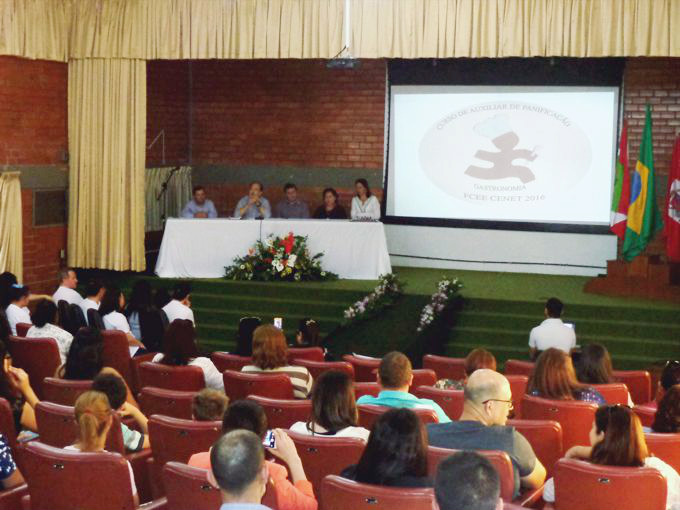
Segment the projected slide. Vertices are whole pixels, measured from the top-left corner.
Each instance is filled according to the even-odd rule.
[[[387,216],[423,218],[608,225],[615,160],[618,90],[612,87],[531,87],[393,86],[391,90],[391,115],[387,202]]]

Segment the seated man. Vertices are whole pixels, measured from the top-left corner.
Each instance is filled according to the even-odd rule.
[[[271,217],[271,207],[268,200],[262,196],[264,189],[262,183],[255,181],[249,185],[249,190],[248,194],[239,200],[235,208],[233,216],[237,218],[246,219],[266,219]]]
[[[77,276],[75,272],[72,268],[64,268],[59,271],[60,286],[55,292],[52,297],[53,301],[57,304],[61,299],[71,304],[81,305],[83,299],[79,293],[75,290],[77,286],[78,282]]]
[[[191,286],[187,283],[180,282],[175,285],[173,295],[173,299],[161,309],[167,314],[169,323],[172,323],[176,319],[191,320],[195,325],[194,314],[190,307],[191,305]]]
[[[195,186],[193,189],[193,199],[186,204],[181,213],[181,218],[217,218],[217,213],[216,208],[211,200],[206,199],[206,193],[204,187],[200,186]]]
[[[500,496],[500,477],[488,459],[477,453],[469,451],[455,453],[440,463],[437,470],[435,481],[435,493],[436,501],[439,510],[502,510],[503,502]]]
[[[430,399],[420,399],[408,392],[413,379],[411,362],[403,353],[392,351],[383,357],[378,370],[377,381],[381,388],[378,398],[371,395],[364,395],[357,400],[357,405],[368,404],[390,407],[414,409],[419,408],[428,408],[434,410],[438,417],[439,423],[447,423],[451,421],[438,404]]]
[[[545,480],[546,470],[536,457],[530,444],[514,427],[506,426],[508,413],[512,410],[512,395],[509,383],[502,374],[488,369],[477,369],[469,378],[464,390],[464,409],[458,421],[442,424],[429,424],[427,427],[430,446],[462,450],[499,450],[507,452],[512,462],[515,474],[515,493],[519,491],[520,486],[533,489],[541,487]]]
[[[100,304],[105,292],[105,288],[101,281],[97,280],[89,280],[85,288],[85,294],[86,296],[83,300],[80,305],[84,315],[86,323],[89,325],[88,310],[91,309],[99,310]]]
[[[28,305],[30,297],[30,291],[28,286],[17,284],[13,284],[10,288],[8,293],[9,304],[5,310],[5,315],[11,330],[11,335],[17,335],[16,325],[20,323],[32,324],[32,322]]]
[[[275,217],[289,219],[287,218],[296,219],[294,218],[306,219],[310,217],[308,205],[297,197],[297,188],[295,184],[291,183],[287,183],[284,187],[284,191],[286,198],[277,204]]]
[[[199,392],[193,397],[192,406],[192,418],[196,421],[222,421],[229,402],[228,397],[221,391],[209,388],[205,388]]]
[[[552,347],[562,350],[568,353],[576,346],[576,338],[574,330],[570,327],[564,324],[560,318],[563,310],[563,303],[558,299],[553,297],[547,300],[544,311],[546,319],[538,326],[533,328],[530,333],[529,345],[530,349],[530,356],[532,360],[536,359],[541,352]]]

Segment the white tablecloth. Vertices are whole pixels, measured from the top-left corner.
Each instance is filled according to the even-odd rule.
[[[296,235],[308,236],[308,243],[311,254],[323,252],[322,267],[347,279],[376,279],[379,275],[391,272],[391,266],[386,243],[383,224],[378,222],[353,222],[342,220],[286,220],[280,219],[258,220],[206,219],[173,219],[167,220],[155,272],[159,277],[204,278],[218,278],[224,276],[224,267],[230,265],[235,257],[244,256],[257,240],[264,239],[270,235],[285,236],[291,231]]]

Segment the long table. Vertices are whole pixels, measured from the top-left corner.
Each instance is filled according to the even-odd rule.
[[[376,279],[379,275],[391,272],[391,267],[383,224],[378,222],[352,222],[345,220],[300,220],[278,219],[256,220],[214,219],[184,219],[172,218],[167,220],[155,272],[159,277],[202,278],[218,278],[224,275],[226,266],[231,265],[234,258],[245,255],[257,240],[263,240],[271,235],[284,236],[292,231],[296,235],[308,236],[308,247],[312,254],[323,253],[322,267],[347,279]]]

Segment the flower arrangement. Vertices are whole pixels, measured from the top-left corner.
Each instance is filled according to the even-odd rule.
[[[337,274],[322,269],[321,262],[322,252],[311,257],[307,244],[307,236],[296,236],[291,232],[285,237],[277,237],[271,236],[263,241],[257,241],[254,247],[249,250],[247,255],[235,258],[232,265],[225,268],[225,278],[232,280],[273,281],[316,281],[337,279]]]
[[[383,311],[387,307],[392,306],[403,293],[403,285],[395,274],[391,273],[379,276],[379,283],[372,292],[346,309],[344,313],[345,325],[358,321],[367,319],[376,315]]]
[[[417,331],[421,332],[428,328],[443,312],[453,301],[458,296],[459,292],[464,286],[457,278],[450,279],[445,277],[437,283],[437,291],[431,297],[430,303],[424,306],[421,312],[420,319]]]

